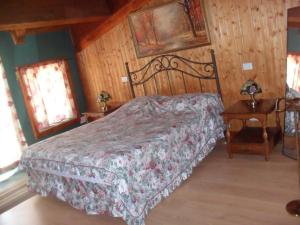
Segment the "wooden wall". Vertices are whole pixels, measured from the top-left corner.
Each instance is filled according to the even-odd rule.
[[[198,60],[205,59],[209,59],[209,49],[215,49],[221,85],[225,106],[227,106],[243,96],[240,96],[239,91],[242,84],[249,78],[253,78],[262,86],[263,92],[259,97],[277,97],[284,96],[286,69],[286,17],[287,13],[286,9],[292,7],[300,5],[299,0],[219,0],[204,0],[207,12],[208,22],[212,44],[206,47],[202,47],[186,50],[176,52],[176,54]],[[111,93],[114,102],[125,102],[131,99],[128,83],[121,83],[121,77],[126,75],[124,62],[128,61],[131,67],[137,68],[147,62],[150,58],[137,59],[135,53],[132,39],[127,19],[77,55],[79,64],[84,91],[87,101],[89,110],[97,110],[97,105],[95,99],[97,94],[103,89]],[[242,71],[242,62],[253,62],[253,70],[249,71]],[[150,5],[160,4],[163,1],[153,0]]]

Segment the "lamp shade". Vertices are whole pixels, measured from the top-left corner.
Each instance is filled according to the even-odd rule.
[[[254,80],[250,79],[246,81],[242,86],[240,92],[240,94],[244,95],[248,94],[249,95],[257,94],[258,93],[262,93],[262,89],[261,89],[260,85],[257,84]]]
[[[98,103],[102,102],[106,102],[110,100],[112,98],[110,94],[108,92],[104,91],[103,91],[96,96],[96,100]]]

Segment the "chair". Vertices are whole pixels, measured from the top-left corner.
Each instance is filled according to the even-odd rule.
[[[280,110],[279,107],[280,101],[284,99],[278,99],[276,106],[276,113],[284,112],[286,113],[285,118],[285,123],[282,140],[282,153],[290,158],[297,160],[298,159],[298,176],[299,188],[300,186],[300,161],[299,140],[299,136],[300,128],[299,124],[300,106],[300,98],[295,98],[291,99],[285,99],[285,105],[284,110]],[[288,134],[294,133],[295,141],[296,151],[293,151],[293,155],[292,152],[285,148],[285,146],[284,135],[286,130]],[[294,200],[290,202],[286,205],[286,209],[291,215],[300,216],[300,200],[298,199],[299,200]],[[286,115],[289,114],[291,115]]]
[[[297,156],[299,152],[299,136],[300,128],[299,130],[300,125],[299,123],[300,103],[300,98],[289,99],[285,99],[285,106],[283,110],[279,110],[279,105],[281,100],[284,100],[284,98],[280,98],[282,99],[278,99],[278,103],[276,105],[276,112],[280,113],[281,112],[285,112],[284,128],[282,136],[282,154],[286,156],[295,160],[297,160]],[[285,140],[285,134],[292,135],[295,137],[295,141],[296,151],[294,150],[289,149],[285,147],[285,143],[284,138]]]

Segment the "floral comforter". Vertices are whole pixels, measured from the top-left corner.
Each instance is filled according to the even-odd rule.
[[[147,212],[157,204],[191,174],[193,168],[213,149],[218,138],[223,137],[224,124],[219,114],[223,111],[223,106],[218,96],[213,94],[189,94],[173,97],[157,96],[136,98],[113,113],[104,118],[32,145],[23,154],[20,165],[29,174],[29,188],[34,191],[44,196],[51,194],[77,208],[92,214],[108,213],[115,217],[121,217],[130,225],[142,225]]]

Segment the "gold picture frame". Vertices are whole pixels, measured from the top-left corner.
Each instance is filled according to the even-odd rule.
[[[129,24],[133,39],[137,57],[139,58],[154,55],[191,48],[208,45],[210,44],[210,37],[208,29],[204,5],[202,0],[184,0],[182,1],[175,1],[161,5],[157,7],[150,8],[135,12],[129,15]]]

